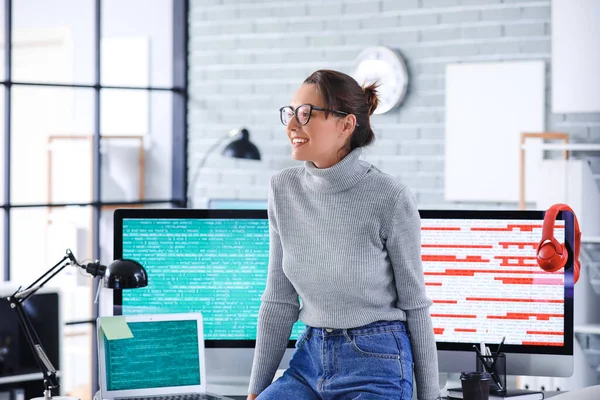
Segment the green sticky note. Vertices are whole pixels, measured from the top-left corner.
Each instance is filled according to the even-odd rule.
[[[124,316],[112,316],[110,317],[100,317],[99,320],[100,326],[105,335],[108,340],[116,340],[133,338],[133,335],[126,321]]]

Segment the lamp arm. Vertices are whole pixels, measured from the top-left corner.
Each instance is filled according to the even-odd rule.
[[[71,261],[68,255],[60,261],[41,276],[24,290],[19,290],[13,295],[19,303],[24,303],[30,296],[34,294],[48,282],[56,275],[62,271],[67,266],[71,265]],[[65,263],[66,260],[69,260],[69,263]]]
[[[58,390],[60,386],[56,375],[57,371],[48,358],[44,350],[38,335],[33,326],[29,317],[23,308],[23,302],[15,301],[14,295],[8,298],[11,308],[15,309],[20,324],[24,332],[27,341],[40,370],[43,374],[44,392],[44,398],[49,399],[54,395],[59,395]]]
[[[71,251],[67,249],[67,254],[57,263],[24,290],[19,289],[13,294],[7,298],[11,308],[15,310],[19,321],[31,350],[40,370],[43,373],[45,390],[44,395],[46,399],[50,399],[53,394],[58,395],[57,391],[60,387],[56,375],[56,370],[48,358],[44,350],[38,335],[28,315],[23,308],[25,301],[34,294],[65,268],[70,265],[74,265],[83,268],[76,260]]]
[[[28,286],[26,290],[30,289],[43,279],[49,274],[56,268],[60,266],[63,262],[70,258],[69,255],[70,250],[67,250],[68,253],[56,264],[45,273],[41,276],[35,281]]]
[[[208,149],[204,154],[200,161],[197,165],[188,188],[187,199],[188,204],[191,200],[191,199],[199,174],[200,170],[202,169],[205,164],[207,160],[209,155],[221,145],[223,141],[224,141],[232,136],[232,133],[228,133],[228,134],[220,138],[213,144]],[[234,133],[238,133],[235,130]]]

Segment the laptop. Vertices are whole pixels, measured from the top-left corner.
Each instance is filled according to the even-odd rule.
[[[99,382],[100,390],[97,397],[105,400],[142,398],[163,399],[224,400],[229,398],[206,392],[206,381],[204,349],[203,321],[201,313],[188,313],[184,314],[161,314],[124,316],[134,338],[114,340],[107,339],[98,321],[97,325],[98,339]]]

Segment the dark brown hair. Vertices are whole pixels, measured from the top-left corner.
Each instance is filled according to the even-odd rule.
[[[317,70],[304,80],[304,84],[315,84],[324,102],[324,108],[345,112],[355,115],[357,124],[348,144],[349,151],[371,144],[375,138],[374,133],[370,125],[370,117],[376,109],[378,103],[377,90],[378,83],[374,83],[363,88],[359,85],[355,79],[348,75],[337,71],[329,70]],[[329,112],[324,115],[328,117]]]

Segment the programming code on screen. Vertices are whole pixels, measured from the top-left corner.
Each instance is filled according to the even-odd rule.
[[[132,339],[114,340],[110,341],[104,338],[106,365],[106,378],[107,390],[126,390],[146,388],[156,388],[195,385],[201,385],[199,362],[198,333],[197,321],[193,320],[182,321],[132,322],[128,324],[133,335]]]
[[[497,343],[506,335],[506,344],[529,345],[564,346],[564,269],[551,273],[543,271],[536,263],[536,249],[541,236],[543,221],[519,220],[493,220],[423,219],[422,224],[422,256],[427,293],[434,303],[431,310],[436,339],[440,342],[477,343],[481,341]],[[555,237],[564,239],[565,229],[564,221],[557,221],[555,228]]]
[[[148,313],[176,313],[199,312],[203,315],[205,340],[254,340],[262,294],[266,286],[269,252],[268,219],[123,219],[122,253],[124,258],[132,258],[144,265],[149,277],[149,287],[122,292],[122,314],[129,315]],[[290,339],[296,339],[305,327],[300,323],[296,323]]]

